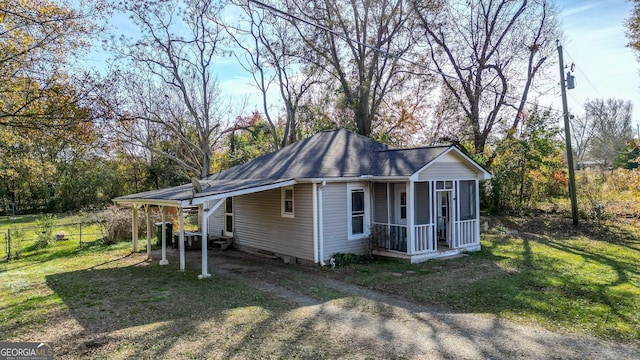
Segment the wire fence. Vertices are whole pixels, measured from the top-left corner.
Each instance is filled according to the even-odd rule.
[[[13,224],[0,227],[0,259],[6,259],[8,260],[20,257],[22,253],[35,250],[54,242],[63,241],[68,241],[75,242],[79,244],[91,242],[104,239],[106,236],[104,228],[104,223],[98,222],[70,222],[68,223],[55,223],[48,226],[27,225]]]

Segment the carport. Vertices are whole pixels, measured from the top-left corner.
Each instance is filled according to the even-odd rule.
[[[192,183],[169,188],[139,193],[116,198],[112,201],[118,206],[132,208],[132,251],[138,252],[138,233],[140,210],[144,211],[146,219],[147,237],[147,256],[150,257],[151,251],[151,220],[150,211],[153,206],[160,208],[162,225],[161,258],[159,264],[163,266],[169,264],[167,259],[166,218],[166,208],[171,207],[177,209],[179,225],[178,229],[179,235],[178,247],[179,253],[179,271],[185,271],[185,231],[184,216],[186,211],[197,209],[202,239],[202,270],[198,278],[203,279],[211,276],[208,272],[208,242],[209,236],[208,221],[211,215],[230,197],[237,196],[294,185],[296,180],[257,180],[253,179],[239,180],[199,180],[193,179]]]

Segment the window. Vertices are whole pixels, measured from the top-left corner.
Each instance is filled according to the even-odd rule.
[[[348,186],[348,231],[349,239],[359,239],[368,235],[369,229],[369,221],[368,217],[369,211],[369,200],[367,197],[367,193],[364,187],[358,186]]]
[[[233,234],[233,199],[232,197],[228,197],[225,201],[225,225],[224,232],[225,230],[225,235],[230,236],[234,235]]]
[[[281,215],[284,217],[294,218],[294,190],[292,186],[282,188],[281,193],[281,197],[282,201],[281,206]]]
[[[437,181],[436,184],[436,189],[453,189],[453,181]]]
[[[364,206],[364,190],[360,189],[352,190],[351,194],[352,212],[351,210],[352,230],[352,235],[363,234],[364,232],[364,215],[365,211]]]
[[[400,192],[400,219],[405,220],[406,220],[407,216],[407,201],[406,197],[407,193],[405,191],[401,191],[403,192]]]

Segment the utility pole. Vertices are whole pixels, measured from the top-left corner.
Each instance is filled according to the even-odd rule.
[[[570,127],[566,91],[566,87],[564,69],[563,54],[562,47],[557,39],[558,48],[557,48],[559,55],[559,62],[561,82],[561,89],[565,135],[569,180],[569,192],[571,203],[573,226],[578,225],[578,213],[576,193],[574,168],[573,157],[571,142]]]

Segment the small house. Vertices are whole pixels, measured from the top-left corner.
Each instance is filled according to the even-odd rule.
[[[235,247],[241,250],[266,253],[292,261],[303,261],[325,265],[335,253],[361,253],[370,252],[374,255],[402,259],[413,263],[480,249],[479,180],[491,178],[490,173],[454,145],[401,149],[392,149],[381,143],[343,129],[319,133],[274,152],[212,175],[190,184],[114,198],[116,205],[133,207],[135,229],[140,208],[148,211],[150,206],[178,208],[180,223],[178,227],[180,256],[180,268],[184,269],[185,237],[191,239],[192,234],[185,234],[182,213],[197,208],[200,218],[200,231],[196,234],[202,237],[202,278],[207,276],[207,246],[213,241],[233,239]],[[161,263],[166,264],[166,245],[164,241]],[[137,234],[134,230],[133,241],[137,247]]]

